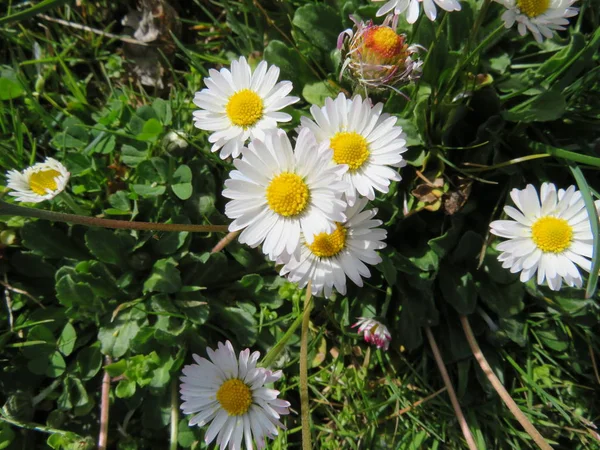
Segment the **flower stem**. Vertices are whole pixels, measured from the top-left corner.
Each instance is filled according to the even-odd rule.
[[[263,367],[270,367],[274,362],[277,358],[289,340],[294,334],[299,325],[301,324],[303,317],[302,315],[298,315],[292,324],[288,329],[284,335],[276,345],[272,347],[269,351],[264,357],[260,365]]]
[[[29,217],[33,217],[51,221],[64,222],[95,227],[136,230],[176,232],[228,232],[228,225],[203,225],[181,224],[172,224],[130,221],[107,219],[55,212],[15,205],[0,201],[0,215]]]
[[[170,450],[178,450],[178,435],[179,413],[179,407],[178,386],[177,379],[173,378],[171,385],[171,408],[170,431]]]
[[[311,440],[309,400],[308,393],[308,354],[308,337],[310,317],[310,312],[312,307],[311,294],[311,281],[309,281],[306,289],[306,293],[304,303],[304,310],[302,318],[301,338],[300,361],[300,388],[301,410],[302,434],[302,450],[312,450]]]
[[[473,333],[468,320],[466,316],[461,316],[460,319],[466,337],[475,358],[486,376],[496,391],[508,408],[541,450],[552,450],[552,448],[519,408],[493,371],[484,356]]]
[[[4,422],[19,428],[30,430],[37,431],[49,434],[58,434],[64,436],[72,436],[77,434],[72,432],[58,429],[35,423],[29,422],[20,422],[0,414],[0,422]]]
[[[222,250],[234,240],[239,235],[241,231],[237,230],[239,231],[234,231],[230,232],[224,237],[215,245],[211,251],[211,253],[217,253],[221,251]]]
[[[441,374],[457,418],[466,441],[470,450],[477,450],[476,444],[466,421],[450,379],[431,329],[429,327],[425,327],[426,334],[439,370]]]
[[[85,210],[80,207],[67,192],[62,192],[58,197],[58,199],[62,201],[73,213],[78,215],[82,215],[86,213]]]

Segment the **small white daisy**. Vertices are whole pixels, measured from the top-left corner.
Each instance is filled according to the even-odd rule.
[[[560,290],[563,279],[568,286],[582,287],[583,281],[576,264],[586,271],[590,272],[593,247],[593,238],[588,214],[580,192],[573,185],[566,190],[557,190],[553,183],[544,183],[541,187],[541,201],[534,186],[530,184],[523,190],[513,189],[510,194],[513,201],[518,209],[510,206],[504,206],[504,212],[514,220],[498,220],[491,223],[491,234],[510,239],[497,245],[497,249],[503,252],[498,258],[504,268],[509,268],[512,273],[520,273],[520,280],[525,283],[537,273],[537,283],[541,285],[545,283],[553,290]],[[596,201],[596,207],[600,209],[600,201]]]
[[[444,10],[449,12],[461,10],[461,6],[458,0],[389,0],[377,11],[376,16],[379,17],[384,15],[393,10],[393,13],[397,15],[405,13],[407,22],[411,24],[415,23],[419,16],[420,12],[420,8],[419,4],[423,2],[423,8],[427,17],[432,21],[436,20],[437,14],[436,4]],[[372,0],[377,2],[386,0]]]
[[[289,414],[289,402],[277,398],[279,391],[264,387],[265,384],[275,382],[283,376],[281,371],[274,372],[256,366],[260,353],[256,352],[250,353],[249,349],[241,351],[237,359],[231,343],[228,341],[224,344],[219,342],[216,350],[206,348],[209,360],[194,354],[193,357],[197,364],[187,365],[183,368],[180,391],[183,402],[181,408],[185,414],[195,414],[189,421],[190,426],[203,426],[211,422],[204,438],[206,444],[210,444],[215,439],[221,450],[225,449],[229,443],[229,450],[241,450],[243,440],[247,449],[253,450],[253,439],[258,449],[265,448],[265,436],[272,438],[278,435],[278,427],[285,429],[279,420],[280,416]]]
[[[376,251],[383,248],[387,245],[383,242],[387,235],[385,230],[377,227],[383,223],[379,220],[373,220],[378,210],[374,209],[363,211],[368,199],[362,198],[346,210],[347,220],[336,224],[336,229],[332,232],[322,232],[316,235],[311,243],[307,243],[303,239],[299,255],[292,255],[286,262],[285,255],[277,262],[284,264],[280,272],[281,276],[286,276],[292,282],[296,283],[303,289],[311,279],[311,289],[313,295],[319,295],[323,292],[325,297],[329,297],[334,287],[343,296],[346,292],[346,276],[352,280],[357,286],[363,287],[362,277],[369,278],[371,274],[366,264],[375,265],[382,261]]]
[[[371,200],[375,198],[375,190],[387,194],[391,181],[401,181],[399,173],[390,167],[404,167],[406,163],[401,154],[407,150],[405,136],[401,127],[396,125],[397,118],[388,114],[382,114],[383,104],[379,103],[372,107],[369,98],[364,100],[358,95],[351,100],[341,94],[334,100],[328,97],[324,107],[312,106],[310,110],[316,123],[305,117],[301,117],[301,125],[312,130],[319,142],[323,143],[333,150],[332,158],[335,163],[347,165],[348,169],[343,178],[349,185],[345,193],[349,205],[353,205],[357,197],[357,193]]]
[[[358,317],[358,322],[351,326],[352,328],[359,327],[358,334],[363,334],[363,338],[367,343],[375,345],[378,349],[388,350],[391,339],[391,335],[387,327],[380,322],[372,318]]]
[[[524,36],[528,30],[532,33],[537,42],[542,42],[544,37],[549,39],[553,37],[554,30],[564,30],[569,23],[568,17],[572,17],[578,14],[578,8],[571,7],[576,0],[495,0],[499,3],[506,7],[507,9],[502,16],[506,28],[512,27],[516,22],[518,25],[518,31],[521,36]]]
[[[230,231],[242,230],[239,241],[255,248],[263,242],[263,252],[274,260],[285,251],[290,255],[297,250],[301,231],[310,243],[315,234],[323,230],[334,231],[336,222],[344,221],[346,204],[341,198],[347,185],[340,180],[347,166],[338,166],[331,164],[331,150],[318,145],[312,132],[307,128],[299,133],[294,151],[285,131],[277,130],[266,132],[264,140],[252,139],[248,149],[244,149],[242,158],[233,162],[237,170],[233,170],[225,184],[224,197],[233,199],[225,205],[225,214],[231,219],[235,219],[229,226]]]
[[[15,197],[17,201],[22,202],[38,203],[43,201],[52,199],[64,190],[69,179],[70,175],[65,166],[58,161],[52,158],[46,158],[45,162],[37,163],[21,172],[16,170],[12,170],[7,173],[7,186],[15,191],[8,194]]]
[[[202,109],[194,112],[194,125],[198,128],[209,131],[214,131],[209,137],[209,142],[213,143],[211,151],[215,152],[220,149],[220,157],[224,159],[230,156],[234,158],[238,157],[246,141],[250,138],[263,138],[265,130],[277,128],[279,122],[289,122],[292,116],[278,111],[298,101],[297,97],[286,96],[293,88],[291,81],[277,82],[280,70],[275,66],[268,67],[265,61],[260,62],[253,73],[244,56],[238,60],[231,63],[231,70],[224,68],[219,71],[210,68],[210,77],[205,79],[206,88],[195,94],[194,103]]]

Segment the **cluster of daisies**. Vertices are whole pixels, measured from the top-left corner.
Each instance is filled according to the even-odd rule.
[[[542,42],[544,37],[551,39],[555,30],[564,30],[569,23],[569,18],[578,14],[578,8],[572,6],[577,0],[494,0],[506,8],[502,16],[506,28],[511,28],[516,22],[520,36],[524,36],[528,31],[532,33],[537,42]],[[462,10],[459,0],[372,0],[376,2],[386,2],[377,12],[378,18],[392,12],[394,16],[404,14],[408,23],[412,24],[416,22],[420,14],[420,6],[422,2],[425,13],[429,20],[434,21],[438,15],[436,5],[449,12]]]
[[[293,88],[290,81],[277,82],[279,69],[262,62],[253,70],[242,56],[231,64],[231,69],[211,70],[205,82],[206,88],[196,94],[194,101],[202,110],[194,112],[195,126],[212,132],[209,139],[222,158],[233,157],[234,169],[226,180],[223,196],[231,200],[225,205],[225,213],[232,221],[229,228],[231,232],[240,232],[239,241],[252,247],[262,246],[264,254],[281,266],[280,273],[303,288],[310,283],[312,294],[330,296],[334,288],[341,294],[346,294],[346,276],[359,286],[363,285],[362,278],[371,276],[368,266],[382,261],[377,251],[385,246],[386,231],[380,227],[381,221],[375,219],[376,210],[367,208],[367,201],[375,199],[375,192],[387,193],[391,182],[401,180],[397,169],[406,164],[401,155],[406,149],[405,136],[395,117],[382,113],[383,104],[372,105],[370,101],[359,96],[349,99],[343,94],[334,99],[329,98],[323,107],[312,106],[312,119],[304,117],[293,141],[277,124],[290,121],[292,117],[279,110],[299,100],[287,95]]]

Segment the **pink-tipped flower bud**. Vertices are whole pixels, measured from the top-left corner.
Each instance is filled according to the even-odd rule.
[[[364,22],[355,21],[355,28],[343,31],[338,38],[338,47],[342,52],[342,66],[340,74],[340,78],[345,74],[355,83],[372,90],[395,89],[420,77],[422,62],[418,58],[413,60],[413,55],[418,53],[422,46],[406,44],[406,35],[397,33],[389,24],[393,17],[388,16],[382,25],[374,25],[372,21]]]
[[[364,340],[368,343],[374,345],[379,349],[388,350],[391,339],[391,335],[387,327],[375,319],[370,318],[358,317],[358,322],[351,326],[354,328],[359,326],[358,333],[363,335]]]

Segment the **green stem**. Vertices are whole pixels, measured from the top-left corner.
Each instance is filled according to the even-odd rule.
[[[505,25],[501,25],[491,33],[471,52],[468,55],[462,63],[458,65],[452,74],[446,88],[442,92],[439,99],[443,99],[447,92],[452,92],[453,87],[456,82],[456,78],[459,74],[471,61],[481,50],[485,48],[505,29]]]
[[[302,450],[312,450],[311,440],[310,411],[308,392],[308,337],[310,317],[310,312],[312,307],[311,294],[311,283],[309,280],[306,290],[306,294],[304,302],[304,309],[302,321],[301,335],[300,364],[300,388],[301,410],[302,434]]]
[[[4,422],[17,427],[30,430],[38,431],[49,434],[58,434],[64,436],[72,436],[77,434],[75,433],[54,428],[35,423],[29,422],[20,422],[2,415],[0,415],[0,421]]]
[[[468,43],[467,51],[470,50],[473,40],[477,38],[477,34],[482,24],[486,14],[489,7],[493,0],[485,0],[479,12],[476,20],[471,31]]]
[[[530,142],[529,147],[535,151],[542,152],[555,157],[560,158],[567,159],[565,160],[581,163],[600,168],[600,158],[569,151],[563,149],[548,145],[537,142]]]
[[[381,317],[384,318],[386,317],[389,306],[392,296],[393,290],[391,286],[386,287],[386,296],[381,311]]]
[[[65,203],[71,210],[74,214],[81,215],[83,215],[87,212],[79,206],[67,192],[62,192],[58,197],[61,201]]]
[[[277,344],[270,349],[264,357],[260,365],[263,367],[270,367],[278,357],[285,346],[289,340],[294,334],[299,325],[301,324],[303,316],[299,314],[284,335]]]
[[[178,385],[176,377],[171,384],[171,403],[170,438],[170,450],[178,450],[178,435],[179,413],[179,406]]]
[[[20,206],[0,201],[0,215],[28,217],[40,218],[46,220],[71,223],[94,227],[137,230],[176,232],[228,232],[228,225],[207,225],[173,224],[127,221],[121,220],[106,219],[69,214],[43,210]]]
[[[528,161],[552,156],[548,154],[534,154],[526,156],[517,158],[494,165],[490,166],[478,167],[474,168],[462,169],[467,173],[488,171],[493,170]]]

